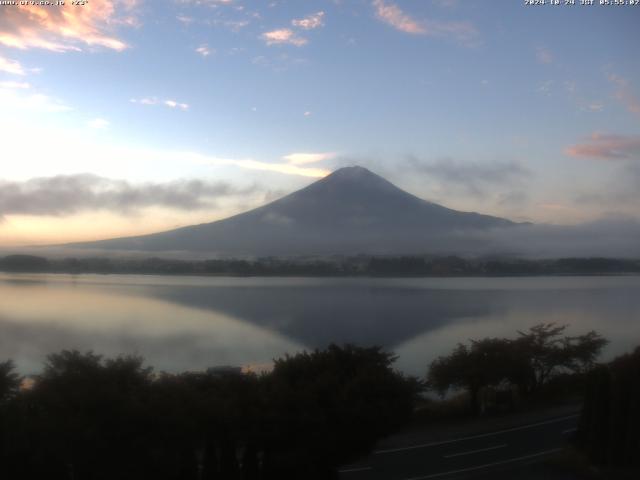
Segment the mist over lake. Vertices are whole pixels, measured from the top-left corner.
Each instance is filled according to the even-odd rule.
[[[604,360],[631,349],[640,339],[640,276],[492,278],[229,278],[110,275],[0,274],[0,359],[13,358],[22,373],[38,372],[46,354],[64,349],[93,350],[104,355],[139,354],[159,370],[176,371],[223,365],[243,366],[256,369],[268,368],[273,358],[330,344],[349,342],[364,346],[379,345],[398,353],[397,367],[407,373],[422,375],[433,358],[449,352],[457,342],[489,336],[515,336],[518,331],[544,321],[570,325],[568,334],[579,334],[594,329],[611,341],[604,353]]]

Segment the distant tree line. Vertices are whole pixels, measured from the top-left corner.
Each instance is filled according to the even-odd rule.
[[[479,340],[471,340],[469,345],[460,343],[449,355],[439,357],[432,362],[427,372],[427,385],[433,390],[443,395],[453,389],[463,390],[469,395],[469,409],[476,414],[481,412],[483,404],[480,393],[487,388],[509,392],[509,399],[512,403],[516,392],[521,399],[530,398],[542,391],[553,381],[560,378],[565,383],[569,377],[584,377],[593,367],[602,349],[608,342],[594,331],[578,336],[562,335],[568,326],[551,323],[542,323],[532,327],[515,338],[487,338]]]
[[[111,258],[103,257],[81,258],[47,258],[30,255],[11,255],[0,258],[0,271],[13,272],[130,274],[248,276],[469,276],[566,275],[570,274],[588,275],[628,273],[640,273],[640,259],[570,258],[535,260],[506,258],[463,258],[455,256],[438,257],[426,256],[375,256],[361,255],[349,257],[294,258],[267,257],[252,260],[240,259],[180,260],[153,257],[149,258]]]
[[[212,369],[205,372],[164,373],[156,374],[137,357],[104,358],[91,352],[63,351],[49,356],[41,373],[30,379],[30,384],[21,388],[24,379],[17,375],[11,361],[0,363],[0,478],[12,479],[83,480],[119,479],[190,480],[218,479],[251,480],[323,479],[338,478],[336,468],[368,452],[378,439],[393,432],[409,420],[421,387],[419,380],[402,375],[391,367],[395,357],[378,347],[365,348],[331,345],[327,349],[301,353],[276,360],[272,372],[259,375],[228,369]]]

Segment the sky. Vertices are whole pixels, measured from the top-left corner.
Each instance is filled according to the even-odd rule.
[[[453,208],[545,224],[575,224],[618,218],[640,219],[640,5],[565,4],[525,5],[525,1],[421,0],[91,0],[74,5],[22,6],[0,1],[0,246],[46,244],[141,234],[220,219],[261,205],[300,188],[342,166],[363,165],[419,197]]]

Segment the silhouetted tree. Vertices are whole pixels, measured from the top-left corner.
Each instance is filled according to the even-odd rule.
[[[406,422],[412,413],[415,399],[422,387],[417,379],[403,376],[392,368],[395,357],[378,347],[361,348],[350,345],[342,347],[330,345],[327,349],[301,353],[276,360],[273,372],[266,379],[269,427],[274,434],[275,442],[267,452],[271,478],[332,478],[336,476],[336,467],[369,451],[378,439],[390,433]]]
[[[578,438],[589,457],[595,464],[617,467],[640,467],[640,346],[633,353],[620,356],[607,365],[600,366],[589,373],[585,398],[579,425]]]
[[[427,375],[427,383],[434,390],[443,395],[451,388],[465,389],[469,394],[471,411],[479,412],[478,394],[483,387],[496,386],[504,382],[517,386],[522,395],[531,395],[547,384],[555,375],[566,372],[577,374],[583,374],[591,368],[607,341],[594,331],[578,336],[561,336],[567,326],[557,326],[552,323],[542,323],[532,327],[526,332],[519,332],[519,337],[515,339],[488,338],[481,340],[472,340],[470,346],[459,344],[450,355],[439,357],[431,363]]]
[[[339,347],[332,344],[328,349],[277,359],[273,371],[259,376],[232,369],[211,369],[205,372],[154,375],[139,357],[104,358],[91,352],[65,351],[48,356],[41,374],[36,376],[30,388],[18,392],[12,363],[2,364],[9,387],[5,402],[0,403],[0,477],[14,479],[91,480],[152,478],[156,480],[207,480],[211,479],[252,480],[323,479],[336,477],[337,466],[370,449],[378,438],[391,432],[410,417],[420,384],[415,379],[407,378],[391,369],[394,357],[378,348]]]
[[[11,440],[10,432],[14,430],[14,425],[12,421],[14,414],[12,406],[12,402],[18,393],[23,378],[15,372],[15,364],[10,360],[0,363],[0,477],[3,478],[3,473],[9,473],[5,466],[8,460],[9,451],[7,447],[11,444]]]
[[[11,359],[4,362],[0,362],[0,403],[14,397],[18,392],[23,378],[15,372],[15,364]]]
[[[526,374],[522,376],[524,383],[519,385],[521,391],[528,394],[533,393],[545,385],[552,376],[560,371],[568,371],[574,373],[583,373],[590,369],[608,341],[594,331],[578,336],[562,336],[568,325],[557,325],[553,323],[542,323],[532,327],[526,332],[518,332],[520,336],[516,341],[516,349],[528,365]]]
[[[28,433],[24,459],[27,469],[34,478],[40,476],[54,479],[107,478],[141,478],[144,474],[141,461],[146,435],[147,422],[143,391],[149,384],[151,370],[142,366],[142,359],[135,357],[125,357],[104,361],[102,357],[91,352],[64,351],[57,354],[49,355],[42,374],[36,377],[32,389],[24,394],[24,401],[27,408],[24,428]]]
[[[465,389],[469,394],[469,404],[471,411],[475,413],[479,413],[479,393],[483,387],[499,385],[503,381],[517,378],[519,369],[522,363],[520,357],[516,351],[513,341],[507,339],[493,338],[487,338],[480,340],[472,340],[469,347],[460,343],[449,356],[443,356],[439,357],[431,363],[427,376],[428,385],[442,395],[452,388]]]

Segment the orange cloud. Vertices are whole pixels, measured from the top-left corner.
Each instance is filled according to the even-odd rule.
[[[290,29],[283,28],[263,33],[261,37],[268,45],[285,44],[289,44],[300,47],[307,43],[306,39],[298,36]]]
[[[567,156],[593,158],[609,160],[640,159],[640,136],[628,136],[609,134],[593,133],[587,140],[580,144],[567,147],[564,151]]]
[[[379,19],[387,23],[397,29],[406,33],[415,34],[427,34],[426,27],[403,12],[397,5],[391,3],[387,4],[382,0],[374,0],[373,4],[376,9],[376,14]]]
[[[614,74],[609,74],[608,79],[616,86],[616,90],[614,93],[614,97],[618,100],[631,112],[636,114],[640,114],[640,99],[633,92],[627,79]]]
[[[0,45],[21,49],[40,48],[56,52],[81,51],[84,46],[98,46],[120,51],[126,49],[128,45],[113,35],[115,28],[120,25],[133,26],[137,25],[137,19],[131,14],[137,4],[137,0],[92,0],[83,6],[72,5],[69,1],[63,6],[19,6],[11,8],[4,8],[0,20]]]
[[[396,4],[382,0],[373,0],[372,3],[375,9],[377,18],[398,30],[410,34],[452,38],[460,43],[471,46],[476,43],[478,33],[474,26],[467,22],[443,22],[431,20],[416,20],[401,10]]]
[[[318,28],[324,25],[323,19],[325,15],[323,11],[319,11],[319,12],[309,15],[301,19],[296,19],[292,20],[292,25],[299,28],[306,30],[310,30]]]

